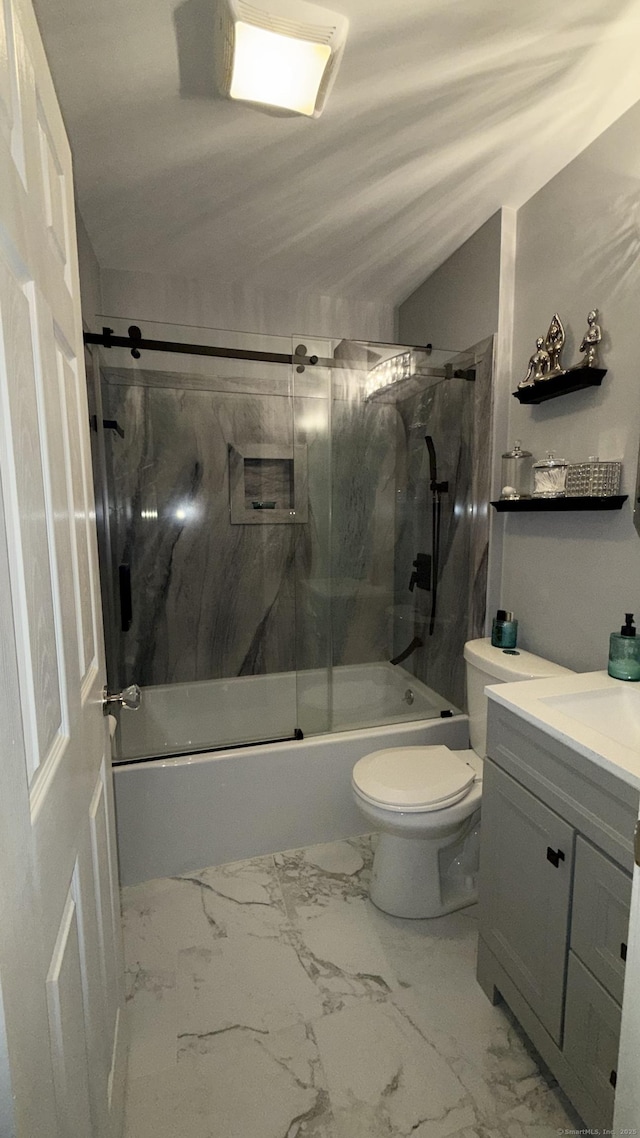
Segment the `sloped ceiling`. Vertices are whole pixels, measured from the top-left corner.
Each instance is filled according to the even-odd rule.
[[[102,267],[176,273],[250,285],[401,301],[501,205],[519,206],[640,96],[640,71],[634,59],[640,39],[640,0],[392,0],[336,0],[330,5],[349,16],[350,32],[342,67],[322,118],[281,118],[220,99],[211,87],[211,0],[36,0],[37,14],[73,148],[79,205]]]

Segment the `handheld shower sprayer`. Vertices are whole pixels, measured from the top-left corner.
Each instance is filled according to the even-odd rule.
[[[436,453],[433,438],[427,434],[425,441],[429,456],[430,480],[430,488],[433,493],[448,492],[448,481],[438,483],[437,476],[437,464]]]
[[[430,478],[432,491],[435,488],[434,485],[437,481],[437,462],[435,448],[432,437],[428,435],[424,437],[427,448],[429,457]]]
[[[429,628],[429,635],[433,634],[435,624],[439,570],[440,531],[441,515],[441,494],[449,490],[448,481],[437,482],[437,463],[435,447],[432,436],[426,435],[425,440],[429,457],[430,481],[430,487],[432,494],[432,555],[433,571]]]

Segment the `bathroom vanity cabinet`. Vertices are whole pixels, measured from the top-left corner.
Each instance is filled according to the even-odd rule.
[[[612,1123],[633,863],[633,833],[638,814],[639,791],[490,699],[482,810],[480,921],[478,980],[493,1003],[503,997],[589,1128],[610,1128]]]

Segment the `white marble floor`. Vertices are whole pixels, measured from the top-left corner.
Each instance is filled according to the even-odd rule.
[[[476,926],[472,908],[435,921],[408,921],[386,917],[366,897],[373,841],[366,837],[252,859],[124,889],[123,900],[131,1042],[125,1138],[460,1138],[544,1138],[580,1123],[506,1011],[491,1006],[475,981]]]

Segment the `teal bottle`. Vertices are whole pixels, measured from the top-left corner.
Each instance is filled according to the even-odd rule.
[[[608,674],[615,678],[628,681],[640,681],[640,638],[637,637],[633,614],[625,614],[625,624],[621,627],[620,634],[612,633],[610,639],[608,669]]]
[[[516,648],[518,623],[511,611],[499,609],[492,623],[491,644],[496,647],[509,650]]]

